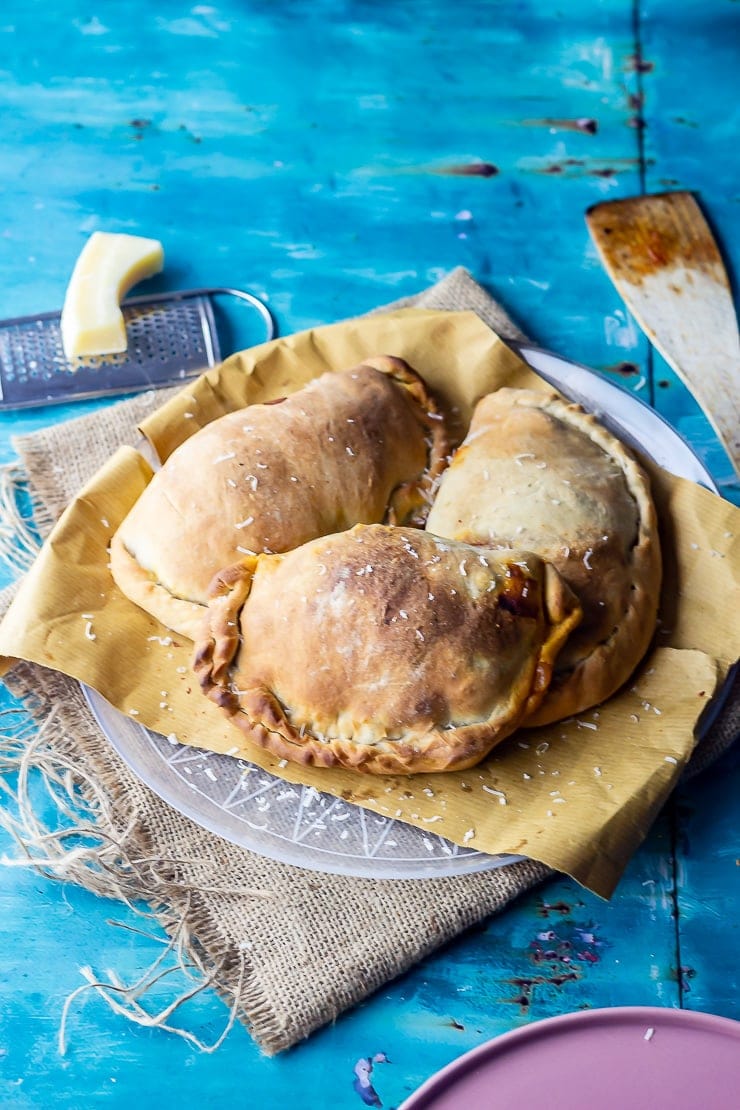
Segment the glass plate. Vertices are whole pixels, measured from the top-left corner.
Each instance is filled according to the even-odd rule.
[[[375,878],[424,878],[463,874],[495,868],[522,858],[510,855],[493,856],[453,844],[441,837],[358,807],[312,788],[293,785],[247,762],[176,743],[143,727],[108,704],[97,692],[83,685],[83,691],[100,726],[120,756],[143,782],[179,812],[228,840],[272,859],[319,871]],[[538,348],[518,344],[517,353],[550,384],[597,415],[610,430],[669,471],[717,491],[709,475],[689,446],[660,416],[633,395],[583,367]]]

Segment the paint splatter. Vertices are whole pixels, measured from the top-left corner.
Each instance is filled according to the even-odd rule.
[[[639,54],[629,55],[626,59],[625,68],[627,72],[646,73],[651,73],[655,67],[654,63],[645,59]]]
[[[134,137],[138,142],[143,138],[145,131],[152,126],[152,121],[144,118],[136,118],[129,121],[129,126],[134,130]]]
[[[571,906],[563,901],[560,901],[552,904],[544,901],[539,901],[537,911],[540,917],[548,918],[552,912],[562,916],[568,915],[571,911]]]
[[[622,361],[613,365],[604,367],[605,372],[614,373],[624,377],[639,375],[640,371],[638,366],[634,362]]]
[[[598,132],[598,120],[588,117],[578,118],[554,118],[526,119],[521,121],[523,126],[540,126],[559,131],[565,130],[585,133],[593,135]]]
[[[604,948],[606,943],[599,938],[593,925],[583,928],[566,921],[558,930],[548,930],[535,936],[530,946],[530,957],[536,965],[549,964],[554,973],[571,968],[574,964],[600,962],[600,949]]]
[[[382,1102],[373,1085],[371,1078],[374,1064],[379,1063],[391,1063],[385,1052],[379,1052],[370,1057],[361,1057],[355,1064],[353,1069],[355,1077],[353,1081],[353,1090],[358,1094],[365,1105],[376,1107],[382,1107]]]
[[[559,987],[568,982],[577,981],[580,977],[576,971],[570,971],[563,974],[549,976],[545,975],[526,977],[516,977],[507,981],[519,991],[518,995],[510,1001],[518,1004],[522,1012],[526,1012],[530,1007],[535,988],[542,985]]]
[[[590,922],[582,926],[567,918],[570,908],[564,902],[551,905],[543,903],[544,912],[541,916],[549,917],[553,909],[562,920],[557,925],[537,932],[530,944],[529,958],[538,971],[530,976],[518,976],[507,981],[518,992],[509,1001],[517,1005],[523,1013],[528,1010],[538,987],[559,988],[568,983],[577,982],[583,979],[588,966],[600,962],[602,949],[609,946],[598,934],[597,927]]]
[[[477,176],[487,178],[497,175],[500,171],[496,166],[489,162],[482,161],[469,163],[448,165],[436,168],[433,172],[441,175],[464,176]]]
[[[594,176],[602,178],[611,178],[624,171],[632,171],[640,160],[635,158],[618,158],[611,160],[611,164],[606,165],[594,159],[565,158],[557,161],[545,161],[541,159],[522,159],[519,167],[528,172],[554,176],[559,175],[566,175],[570,178],[586,176]],[[652,160],[648,159],[645,164],[652,164]]]
[[[678,970],[673,972],[673,975],[679,984],[682,996],[691,992],[691,980],[696,977],[697,973],[695,968],[685,965],[681,965]]]

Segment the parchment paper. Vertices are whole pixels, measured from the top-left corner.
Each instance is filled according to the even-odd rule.
[[[627,687],[603,706],[568,722],[537,730],[521,730],[472,771],[410,777],[380,777],[283,765],[251,745],[200,692],[189,668],[192,644],[165,629],[120,595],[109,574],[107,548],[111,535],[152,476],[152,470],[136,451],[122,447],[89,483],[59,521],[0,628],[0,651],[7,659],[24,658],[81,679],[142,724],[180,741],[245,758],[290,781],[307,784],[488,853],[519,853],[566,872],[599,894],[608,896],[694,748],[694,727],[721,677],[740,652],[740,635],[735,614],[740,566],[740,511],[710,493],[652,467],[654,490],[661,518],[666,565],[658,643]],[[176,396],[141,426],[161,459],[203,424],[233,408],[285,394],[326,369],[339,370],[380,352],[405,357],[432,385],[457,422],[457,436],[462,437],[475,401],[501,384],[550,389],[473,314],[412,310],[313,330],[236,355]]]

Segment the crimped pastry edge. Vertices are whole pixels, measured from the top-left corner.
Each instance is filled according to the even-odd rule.
[[[620,465],[629,492],[637,507],[638,531],[631,553],[631,602],[615,632],[565,675],[558,675],[556,661],[553,681],[540,705],[522,723],[522,727],[540,727],[574,715],[604,702],[628,680],[646,653],[655,632],[662,575],[662,569],[658,522],[647,474],[625,445],[579,404],[567,402],[557,394],[504,387],[498,394],[516,394],[515,405],[543,409],[557,419],[581,432],[588,430],[588,437]],[[625,644],[631,645],[629,653],[621,650]]]
[[[436,728],[410,742],[388,737],[382,743],[391,747],[354,742],[350,736],[319,740],[306,730],[295,730],[273,692],[263,686],[236,694],[231,685],[231,666],[240,648],[240,612],[249,595],[260,556],[247,558],[215,576],[211,589],[211,599],[192,664],[203,691],[252,742],[283,760],[326,768],[339,767],[371,774],[400,774],[431,773],[466,769],[479,763],[494,747],[513,733],[527,714],[540,704],[551,679],[554,661],[565,640],[581,618],[581,610],[573,593],[552,565],[540,559],[544,569],[543,604],[548,630],[533,667],[529,695],[509,717],[496,724],[486,721],[444,729]]]

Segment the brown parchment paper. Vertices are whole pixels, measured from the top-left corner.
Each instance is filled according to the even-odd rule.
[[[488,853],[519,853],[565,872],[596,892],[607,897],[677,779],[694,746],[694,727],[727,667],[740,655],[736,602],[740,572],[740,511],[707,491],[652,467],[652,478],[662,526],[666,566],[658,643],[626,688],[602,706],[569,721],[537,730],[520,730],[480,766],[469,771],[409,777],[364,775],[286,765],[252,746],[200,692],[190,670],[192,643],[168,631],[122,596],[109,575],[107,550],[111,535],[149,481],[153,471],[137,451],[121,447],[64,512],[29,573],[0,628],[0,649],[6,669],[16,657],[54,668],[88,684],[147,727],[185,743],[244,758],[292,782],[300,782]],[[162,460],[201,425],[233,408],[283,395],[326,369],[339,370],[379,352],[404,357],[424,375],[455,419],[459,436],[463,435],[474,404],[484,394],[503,385],[550,389],[473,314],[410,310],[307,331],[236,355],[183,390],[142,424],[142,430]]]

